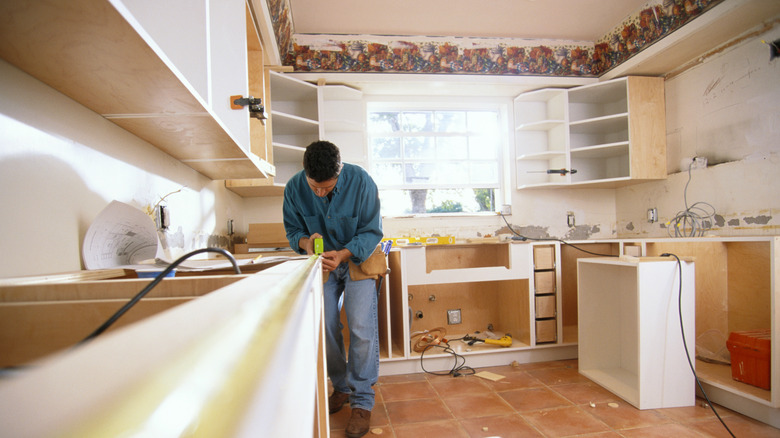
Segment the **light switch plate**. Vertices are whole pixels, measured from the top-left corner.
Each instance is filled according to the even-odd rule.
[[[447,310],[447,316],[448,324],[452,325],[455,324],[459,324],[462,322],[461,317],[461,310],[459,309],[449,309],[451,310]]]

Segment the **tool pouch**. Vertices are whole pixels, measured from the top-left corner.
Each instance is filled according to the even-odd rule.
[[[377,279],[387,273],[387,262],[385,254],[382,250],[381,245],[377,245],[374,251],[364,262],[357,266],[352,260],[348,260],[350,279],[353,281],[358,281],[368,279]],[[323,283],[327,282],[329,276],[329,272],[325,272],[323,275]]]
[[[384,253],[382,250],[381,245],[377,245],[374,251],[364,262],[359,265],[354,264],[351,260],[348,261],[349,265],[349,271],[351,280],[356,281],[367,279],[377,279],[387,273],[387,261]]]

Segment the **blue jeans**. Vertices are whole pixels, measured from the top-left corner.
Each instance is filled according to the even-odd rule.
[[[348,264],[343,262],[336,270],[332,271],[324,285],[324,309],[327,371],[335,391],[350,393],[350,404],[352,408],[371,410],[374,405],[374,391],[372,387],[378,379],[379,361],[379,341],[377,311],[377,293],[375,280],[370,279],[357,281],[350,280]],[[349,331],[349,361],[346,357],[340,317],[342,297]]]

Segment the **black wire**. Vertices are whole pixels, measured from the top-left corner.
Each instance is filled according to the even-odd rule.
[[[735,436],[722,419],[717,412],[713,404],[709,399],[698,377],[690,357],[687,345],[683,323],[682,308],[681,300],[682,294],[682,270],[680,258],[676,255],[671,253],[662,253],[661,257],[674,257],[676,260],[679,275],[678,304],[678,309],[681,333],[683,344],[685,351],[685,355],[692,373],[699,388],[711,409],[721,423],[733,438]]]
[[[527,241],[525,240],[540,241],[550,241],[559,242],[582,252],[597,256],[612,257],[618,257],[618,255],[610,254],[604,254],[592,252],[576,246],[565,241],[561,239],[555,238],[533,238],[522,235],[515,231],[509,223],[503,213],[498,213],[502,218],[511,232],[517,236],[518,236],[518,240]]]
[[[224,249],[207,247],[195,250],[180,257],[172,263],[156,276],[154,280],[150,283],[99,327],[94,331],[78,343],[77,345],[83,344],[93,339],[105,331],[125,313],[146,295],[170,273],[174,269],[183,262],[192,256],[200,253],[209,252],[215,252],[220,253],[229,259],[237,275],[242,273],[234,257]]]
[[[430,344],[425,347],[421,353],[420,362],[421,369],[426,373],[440,376],[451,375],[454,377],[459,377],[465,375],[471,375],[475,374],[475,369],[465,365],[466,360],[464,356],[460,355],[451,348],[448,343],[444,343],[446,346],[439,344]],[[425,351],[434,347],[442,348],[444,351],[453,355],[455,362],[451,370],[447,372],[435,372],[429,371],[424,368],[423,361]],[[464,370],[468,371],[464,374],[462,371]],[[462,363],[457,363],[462,360]]]

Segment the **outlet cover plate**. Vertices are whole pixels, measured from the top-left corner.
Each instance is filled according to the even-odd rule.
[[[447,320],[449,325],[458,324],[462,323],[461,314],[461,310],[459,309],[449,309],[451,310],[447,310]]]

